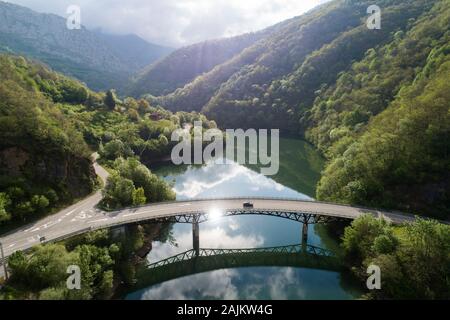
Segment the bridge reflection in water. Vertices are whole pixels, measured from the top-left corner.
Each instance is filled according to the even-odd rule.
[[[201,249],[197,250],[193,249],[154,263],[145,266],[139,269],[137,275],[138,280],[132,290],[138,290],[167,281],[183,277],[200,273],[222,269],[248,267],[286,267],[305,268],[332,271],[342,271],[342,266],[341,259],[330,251],[310,245],[302,244],[297,245],[293,245],[265,248],[243,249]]]
[[[200,245],[200,234],[199,225],[210,220],[215,220],[221,218],[246,215],[250,215],[273,216],[293,221],[300,222],[302,226],[301,236],[303,245],[307,245],[309,226],[314,224],[325,223],[332,221],[339,221],[346,220],[345,218],[302,212],[295,212],[271,210],[258,210],[250,209],[228,210],[210,209],[210,211],[198,213],[177,215],[172,217],[152,220],[153,222],[168,223],[179,223],[192,224],[193,248],[197,256],[199,255]]]
[[[342,272],[342,260],[331,251],[307,244],[309,225],[341,219],[335,217],[331,217],[300,212],[296,212],[252,210],[227,210],[219,213],[216,218],[223,218],[228,216],[245,215],[268,215],[295,221],[301,223],[301,244],[266,248],[238,249],[200,249],[200,231],[199,224],[214,218],[210,213],[202,213],[176,216],[168,219],[164,219],[158,222],[181,223],[192,224],[192,231],[193,249],[154,263],[141,267],[136,274],[137,282],[132,289],[137,290],[142,289],[171,280],[200,273],[223,269],[249,267],[290,267]]]

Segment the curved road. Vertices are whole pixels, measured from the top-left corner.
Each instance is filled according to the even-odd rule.
[[[45,237],[46,241],[53,241],[94,230],[154,219],[171,217],[176,215],[200,213],[213,213],[225,210],[242,210],[243,202],[252,201],[255,210],[270,211],[301,212],[341,218],[354,219],[362,215],[369,213],[395,223],[411,222],[415,219],[410,215],[395,213],[323,203],[302,201],[275,199],[254,199],[244,198],[240,199],[200,200],[154,204],[142,207],[126,209],[114,212],[105,212],[95,207],[101,199],[101,192],[99,191],[86,199],[63,210],[58,213],[32,224],[21,228],[3,236],[0,241],[3,245],[4,251],[6,257],[19,250],[26,250],[40,243],[40,238]],[[102,167],[94,163],[95,170],[102,180],[106,181],[108,174]]]

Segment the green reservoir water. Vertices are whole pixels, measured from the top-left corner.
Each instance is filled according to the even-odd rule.
[[[354,284],[348,282],[343,274],[326,266],[319,268],[304,267],[302,261],[291,264],[289,259],[281,254],[274,254],[263,258],[249,255],[245,256],[231,256],[230,261],[216,261],[204,259],[200,263],[211,266],[213,262],[217,269],[188,275],[159,283],[154,282],[144,289],[128,294],[126,299],[247,299],[356,299],[362,294]],[[278,175],[273,177],[265,177],[254,168],[250,169],[237,164],[225,165],[210,164],[202,166],[183,166],[163,165],[151,170],[171,183],[179,200],[216,197],[257,196],[283,197],[312,200],[324,161],[310,145],[302,141],[290,139],[280,139],[280,170]],[[240,249],[278,247],[300,245],[302,225],[293,221],[267,216],[234,216],[215,220],[200,224],[200,248],[211,249]],[[149,264],[174,256],[192,249],[192,226],[187,224],[176,224],[171,228],[172,241],[166,243],[154,242],[152,250],[147,258]],[[308,241],[308,245],[326,249],[335,254],[340,252],[335,240],[328,237],[322,225],[310,226]],[[185,269],[193,266],[180,266]]]

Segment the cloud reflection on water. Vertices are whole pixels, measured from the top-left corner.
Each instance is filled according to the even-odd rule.
[[[165,282],[135,294],[131,298],[138,298],[144,300],[163,300],[167,299],[180,300],[208,299],[251,300],[282,300],[293,299],[297,300],[316,299],[352,299],[352,294],[339,287],[339,274],[332,272],[287,267],[283,268],[277,267],[261,267],[259,268],[243,268],[218,270],[190,276]]]
[[[201,167],[189,166],[186,171],[181,175],[176,177],[174,189],[177,195],[178,200],[213,197],[257,196],[273,196],[273,194],[279,194],[284,197],[288,197],[302,199],[310,199],[309,197],[294,190],[284,186],[268,177],[262,175],[236,163],[225,165],[210,163]],[[167,177],[170,180],[175,177]]]
[[[201,226],[200,237],[200,246],[203,248],[216,248],[221,249],[234,248],[254,248],[263,246],[265,241],[263,235],[251,234],[241,234],[234,232],[239,229],[238,219],[228,218],[226,219],[221,219],[217,224],[211,223],[205,224]],[[156,262],[178,254],[192,249],[192,233],[190,225],[184,225],[176,230],[175,238],[178,246],[169,243],[153,242],[153,248],[148,257],[148,262]]]
[[[201,299],[301,299],[347,299],[352,297],[340,285],[339,273],[288,267],[251,267],[217,270],[171,280],[129,295],[128,299],[173,299],[178,300]],[[201,167],[190,166],[181,174],[165,177],[170,181],[175,180],[174,189],[177,193],[178,200],[197,198],[243,196],[278,196],[302,199],[310,198],[271,179],[237,164],[225,165],[209,164]],[[254,248],[300,243],[300,227],[298,223],[273,217],[256,217],[242,216],[240,217],[229,217],[200,224],[200,247],[205,248]],[[176,224],[173,229],[173,235],[178,245],[155,242],[147,259],[151,262],[155,262],[192,249],[192,225]],[[310,240],[312,244],[321,243],[320,239],[311,229]]]
[[[188,300],[194,297],[221,299],[229,299],[234,300],[239,298],[237,287],[232,282],[233,278],[239,275],[235,269],[226,269],[224,270],[218,270],[202,274],[195,275],[179,279],[166,282],[149,289],[141,296],[141,300]]]
[[[307,297],[304,286],[308,287],[313,286],[311,280],[304,283],[301,274],[309,271],[293,268],[254,267],[250,268],[222,269],[190,276],[165,282],[137,293],[133,296],[143,300],[166,299],[182,300],[197,299],[228,299],[232,300],[241,299],[303,299]],[[231,217],[218,221],[205,223],[201,225],[200,239],[202,248],[254,248],[268,245],[264,236],[264,232],[257,227],[251,230],[240,229],[245,220],[240,217]],[[168,243],[155,242],[153,249],[149,255],[149,262],[155,262],[188,250],[192,249],[192,234],[191,225],[179,225],[174,228],[174,235],[178,246]],[[256,220],[263,220],[262,216]]]

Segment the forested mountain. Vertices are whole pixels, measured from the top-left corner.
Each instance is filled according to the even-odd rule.
[[[19,57],[0,54],[0,227],[11,222],[23,223],[87,195],[93,191],[97,180],[90,158],[91,152],[98,151],[104,164],[110,167],[123,167],[121,159],[133,158],[129,164],[142,171],[139,159],[147,164],[170,154],[173,144],[170,140],[171,133],[186,123],[201,120],[205,126],[215,127],[215,123],[196,113],[174,113],[150,106],[147,101],[130,98],[119,100],[113,91],[97,93],[87,88],[84,84],[50,70],[41,64]],[[137,182],[130,182],[131,178],[124,173],[125,179],[117,179],[113,187],[108,188],[106,203],[110,206],[137,204],[131,194],[142,186],[144,195],[139,198],[140,203],[162,201],[172,196],[169,187],[148,171],[148,184],[142,185],[142,179]]]
[[[113,52],[115,56],[119,57],[127,66],[131,68],[130,70],[134,72],[142,69],[171,53],[174,49],[150,43],[144,40],[138,36],[133,34],[125,35],[121,35],[109,34],[101,32],[95,32],[96,36],[103,40]]]
[[[427,212],[446,219],[450,217],[450,37],[450,1],[439,1],[433,9],[419,18],[408,31],[395,33],[392,42],[368,51],[362,61],[355,62],[347,72],[341,74],[335,84],[324,90],[316,99],[311,113],[306,115],[308,129],[306,136],[332,159],[319,185],[318,197],[323,199],[382,206],[417,212]]]
[[[264,36],[266,32],[258,32],[225,39],[211,40],[179,49],[155,64],[149,66],[139,74],[135,78],[128,90],[131,95],[138,96],[149,93],[155,95],[160,95],[167,94],[185,85],[190,82],[196,77],[210,71],[216,66],[223,63],[239,53],[244,49],[251,45]]]
[[[52,14],[42,14],[20,6],[0,1],[0,52],[4,52],[22,55],[39,60],[46,63],[54,69],[67,75],[75,77],[86,83],[92,88],[98,90],[113,88],[122,88],[133,73],[162,57],[170,51],[170,49],[150,44],[135,36],[126,36],[100,35],[83,27],[79,30],[69,30],[66,25],[66,19]]]
[[[202,110],[212,115],[223,125],[253,126],[257,125],[278,127],[280,122],[284,124],[289,120],[293,120],[295,112],[298,120],[301,113],[313,104],[316,92],[325,84],[334,82],[340,72],[351,66],[352,61],[361,59],[367,50],[380,44],[388,42],[396,31],[406,29],[411,21],[430,9],[433,1],[391,1],[378,1],[383,10],[383,26],[381,30],[369,30],[366,26],[367,11],[370,1],[346,1],[338,0],[318,8],[305,15],[285,22],[274,32],[265,37],[236,56],[196,79],[182,88],[157,100],[169,108],[184,110]],[[292,122],[291,130],[299,133],[298,121]],[[186,65],[192,65],[196,61],[190,60]],[[236,116],[229,117],[230,113]]]
[[[251,47],[259,41],[281,30],[295,19],[290,19],[260,31],[223,39],[210,40],[178,49],[168,56],[148,67],[134,77],[126,92],[130,95],[138,97],[147,94],[158,96],[165,95],[183,87],[194,80],[197,77],[210,72],[216,67],[221,65],[232,59],[240,54],[247,48]]]
[[[16,58],[0,55],[0,199],[0,225],[11,220],[27,221],[31,216],[44,213],[60,205],[69,203],[74,199],[85,196],[92,192],[96,183],[96,176],[89,157],[90,151],[81,134],[76,128],[62,113],[48,96],[61,103],[77,103],[86,99],[89,93],[85,88],[76,82],[53,73],[39,65],[30,63],[23,58]]]
[[[446,0],[389,0],[377,1],[335,0],[295,19],[279,24],[278,28],[238,54],[168,95],[157,97],[148,94],[148,99],[173,110],[200,110],[224,128],[281,128],[286,132],[303,136],[323,151],[330,161],[318,190],[318,199],[395,208],[422,213],[427,212],[441,217],[449,215],[449,125],[448,110],[449,74],[445,64],[449,56],[450,30],[450,2]],[[378,4],[382,11],[382,30],[370,30],[367,26],[367,7]],[[185,65],[193,65],[195,60],[189,60]],[[380,136],[380,131],[384,131],[384,141]]]

